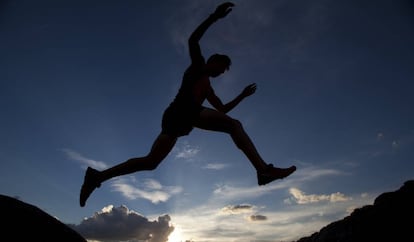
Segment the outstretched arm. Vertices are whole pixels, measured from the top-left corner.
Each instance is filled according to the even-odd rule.
[[[219,97],[215,95],[214,91],[211,89],[212,90],[208,96],[207,99],[212,106],[217,110],[221,112],[226,113],[233,109],[235,107],[245,98],[255,93],[257,87],[258,86],[254,83],[245,87],[243,91],[235,98],[231,101],[226,104],[223,104]]]
[[[213,14],[212,14],[199,25],[196,29],[191,35],[188,41],[190,55],[192,62],[198,61],[202,56],[201,49],[199,45],[199,42],[201,38],[208,28],[216,21],[221,18],[223,18],[231,11],[234,4],[230,2],[226,2],[218,6]]]

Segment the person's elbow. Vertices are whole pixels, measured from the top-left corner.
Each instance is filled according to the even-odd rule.
[[[226,107],[225,105],[216,105],[215,108],[216,110],[222,113],[227,113],[229,111]]]

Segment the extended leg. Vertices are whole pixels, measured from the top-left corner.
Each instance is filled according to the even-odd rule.
[[[176,142],[176,138],[168,135],[160,134],[155,141],[148,155],[143,157],[136,158],[132,158],[122,163],[105,170],[100,173],[100,178],[102,182],[115,177],[132,173],[144,170],[154,170],[170,152]]]
[[[267,165],[261,157],[258,152],[252,141],[243,128],[241,124],[238,120],[232,118],[225,114],[212,109],[204,109],[200,114],[200,116],[195,125],[197,127],[202,129],[223,132],[230,134],[231,137],[238,148],[241,149],[250,161],[257,171],[261,171],[265,169]]]
[[[151,170],[155,169],[168,154],[176,143],[177,138],[169,136],[170,135],[160,134],[155,141],[148,155],[143,157],[135,158],[130,159],[122,163],[102,171],[98,171],[92,168],[88,167],[85,175],[84,182],[81,189],[80,198],[80,205],[81,207],[85,206],[86,201],[95,188],[99,187],[101,183],[114,177],[128,174],[144,170]]]
[[[223,132],[230,134],[234,142],[239,149],[241,149],[255,168],[257,172],[258,182],[259,185],[264,185],[277,179],[281,179],[288,176],[296,170],[295,165],[288,168],[277,168],[270,164],[266,164],[259,154],[253,143],[243,128],[240,122],[232,118],[225,114],[212,109],[205,109],[200,114],[199,118],[196,122],[195,126],[202,129]]]

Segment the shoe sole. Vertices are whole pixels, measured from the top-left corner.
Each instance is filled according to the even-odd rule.
[[[265,185],[271,182],[279,179],[283,179],[287,177],[292,174],[292,173],[296,171],[296,166],[293,166],[285,169],[288,170],[286,174],[281,175],[277,176],[269,176],[258,174],[258,185],[261,186]]]

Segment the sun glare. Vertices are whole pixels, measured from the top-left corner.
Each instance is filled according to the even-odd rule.
[[[175,226],[173,227],[175,227],[173,232],[169,235],[168,240],[168,242],[185,242],[185,239],[183,237],[182,231],[179,227]]]

